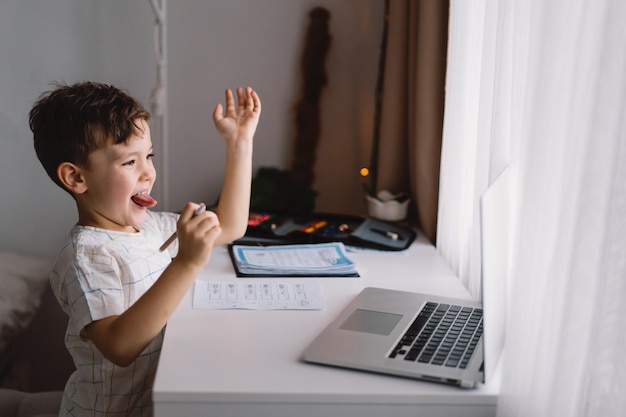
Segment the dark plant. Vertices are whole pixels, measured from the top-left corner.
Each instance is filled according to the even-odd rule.
[[[260,168],[253,179],[252,185],[251,208],[295,212],[309,212],[313,211],[317,194],[313,189],[315,163],[320,131],[320,99],[322,91],[328,82],[324,64],[331,42],[328,25],[330,14],[326,8],[316,7],[309,12],[309,26],[307,30],[300,65],[302,76],[301,95],[295,106],[295,135],[293,147],[293,157],[291,170],[285,171],[274,168]]]

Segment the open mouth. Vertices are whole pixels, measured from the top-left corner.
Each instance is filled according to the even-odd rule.
[[[157,203],[157,201],[153,198],[146,192],[142,192],[132,196],[131,199],[135,204],[141,207],[147,208],[154,207]]]

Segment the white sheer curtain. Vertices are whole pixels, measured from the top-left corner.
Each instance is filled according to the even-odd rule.
[[[622,0],[452,0],[450,11],[450,31],[437,247],[475,296],[480,294],[478,200],[491,181],[508,165],[512,182],[511,201],[510,296],[498,416],[626,416],[626,208],[626,3]]]

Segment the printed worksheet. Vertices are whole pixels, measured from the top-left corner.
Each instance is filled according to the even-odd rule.
[[[315,282],[297,283],[251,282],[222,282],[196,281],[194,286],[193,303],[193,309],[242,309],[265,310],[318,310],[324,308],[324,301],[319,284]]]

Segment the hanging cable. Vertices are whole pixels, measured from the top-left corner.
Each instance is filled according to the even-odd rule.
[[[155,52],[157,64],[156,69],[156,84],[152,91],[150,100],[151,112],[158,127],[161,140],[160,192],[164,210],[169,210],[169,197],[168,193],[169,187],[168,149],[169,147],[167,121],[167,61],[166,38],[166,0],[150,0],[150,5],[155,16],[154,31],[153,35]]]

